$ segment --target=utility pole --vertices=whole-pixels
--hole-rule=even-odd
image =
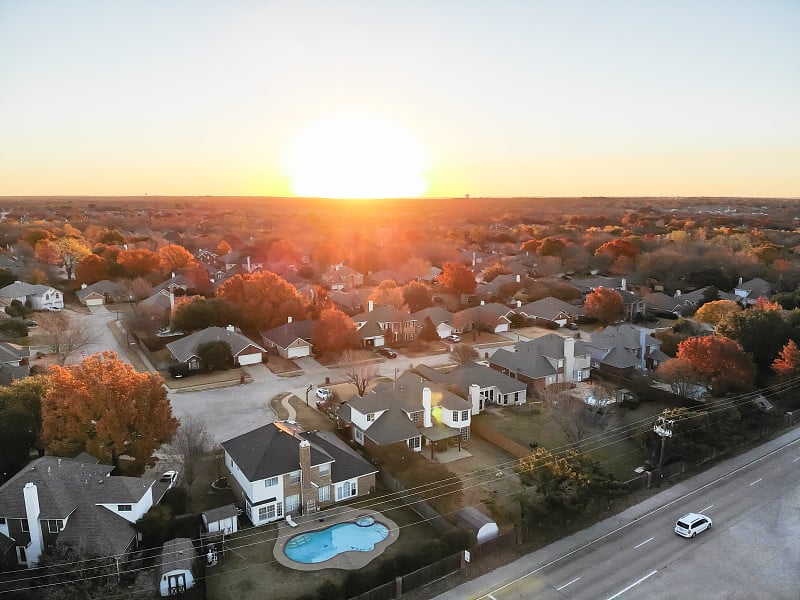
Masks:
[[[663,479],[662,469],[665,452],[665,446],[667,438],[671,437],[673,434],[672,428],[675,420],[666,418],[667,410],[665,410],[662,415],[659,416],[654,426],[654,431],[660,436],[661,440],[659,458],[658,469],[660,480]]]
[[[309,393],[313,388],[313,384],[309,384],[305,392],[305,398],[307,406],[309,405],[309,401],[308,399]]]

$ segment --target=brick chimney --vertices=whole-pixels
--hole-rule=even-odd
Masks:
[[[373,312],[374,308],[374,301],[370,299],[369,301],[368,299],[368,312]]]
[[[299,459],[301,474],[301,509],[303,514],[316,510],[317,499],[318,499],[316,487],[312,485],[311,458],[311,444],[306,440],[302,440],[299,444]]]

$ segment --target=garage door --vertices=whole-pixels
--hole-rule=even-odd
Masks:
[[[249,365],[256,364],[262,362],[262,357],[260,353],[253,354],[240,355],[238,358],[238,363],[241,365]]]
[[[509,331],[509,324],[505,323],[506,324],[500,324],[496,326],[494,331],[496,332],[496,333]]]
[[[307,356],[309,356],[309,348],[306,346],[302,346],[298,347],[293,347],[289,348],[287,354],[288,358],[297,358]]]
[[[85,302],[86,306],[98,306],[103,305],[104,301],[102,298],[87,298]]]

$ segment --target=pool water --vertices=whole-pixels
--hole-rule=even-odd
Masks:
[[[304,563],[319,563],[330,559],[341,553],[351,551],[358,551],[365,552],[373,550],[376,544],[388,537],[388,528],[381,523],[375,522],[367,526],[359,525],[352,522],[335,524],[325,529],[297,535],[292,538],[285,544],[284,551],[287,557],[297,562]]]

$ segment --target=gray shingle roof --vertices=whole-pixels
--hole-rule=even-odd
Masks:
[[[175,570],[191,570],[197,554],[190,538],[175,538],[167,541],[163,544],[159,562],[160,572],[162,574]]]
[[[0,289],[0,297],[7,298],[16,298],[25,296],[43,294],[55,289],[46,285],[31,284],[26,282],[16,281]]]
[[[476,384],[483,388],[494,387],[504,394],[508,394],[526,390],[527,386],[524,382],[515,379],[487,366],[474,363],[462,364],[451,372],[445,375],[445,384],[453,385],[464,394],[468,394],[470,385]]]
[[[303,320],[299,321],[293,321],[290,323],[286,323],[278,327],[259,333],[265,341],[270,341],[280,347],[285,348],[298,340],[309,341],[311,338],[314,321],[310,320]]]
[[[334,459],[331,469],[331,483],[337,483],[369,474],[379,472],[376,468],[343,442],[332,432],[319,431],[317,432],[305,432],[300,435],[311,443],[312,447],[317,446]]]
[[[380,323],[384,323],[408,321],[414,319],[407,309],[400,309],[390,306],[379,306],[374,308],[372,312],[361,313],[353,316],[352,318],[356,323],[374,321]]]
[[[390,409],[383,413],[363,434],[379,445],[385,445],[403,441],[421,435],[419,430],[398,407],[390,407]]]
[[[203,513],[206,523],[209,523],[219,521],[223,519],[235,517],[237,516],[237,510],[235,504],[228,504],[223,506],[214,508],[207,510]]]
[[[75,292],[77,298],[81,301],[92,293],[96,293],[105,296],[109,297],[116,301],[128,299],[130,294],[129,290],[119,283],[109,280],[101,280]]]
[[[426,317],[429,317],[435,326],[437,326],[442,323],[453,324],[453,313],[444,308],[435,306],[433,307],[426,308],[412,314],[412,317],[417,320],[417,326],[421,327]]]
[[[210,327],[194,333],[166,345],[167,348],[179,362],[187,362],[191,357],[196,355],[196,350],[201,344],[214,341],[224,341],[230,346],[232,354],[235,357],[247,348],[251,346],[263,352],[267,352],[264,348],[254,342],[242,334],[231,331],[221,327]]]
[[[585,315],[584,310],[582,307],[569,304],[559,299],[552,297],[547,297],[524,305],[516,310],[519,313],[523,313],[531,318],[535,317],[553,321],[559,318],[563,318],[562,314],[575,317]]]

